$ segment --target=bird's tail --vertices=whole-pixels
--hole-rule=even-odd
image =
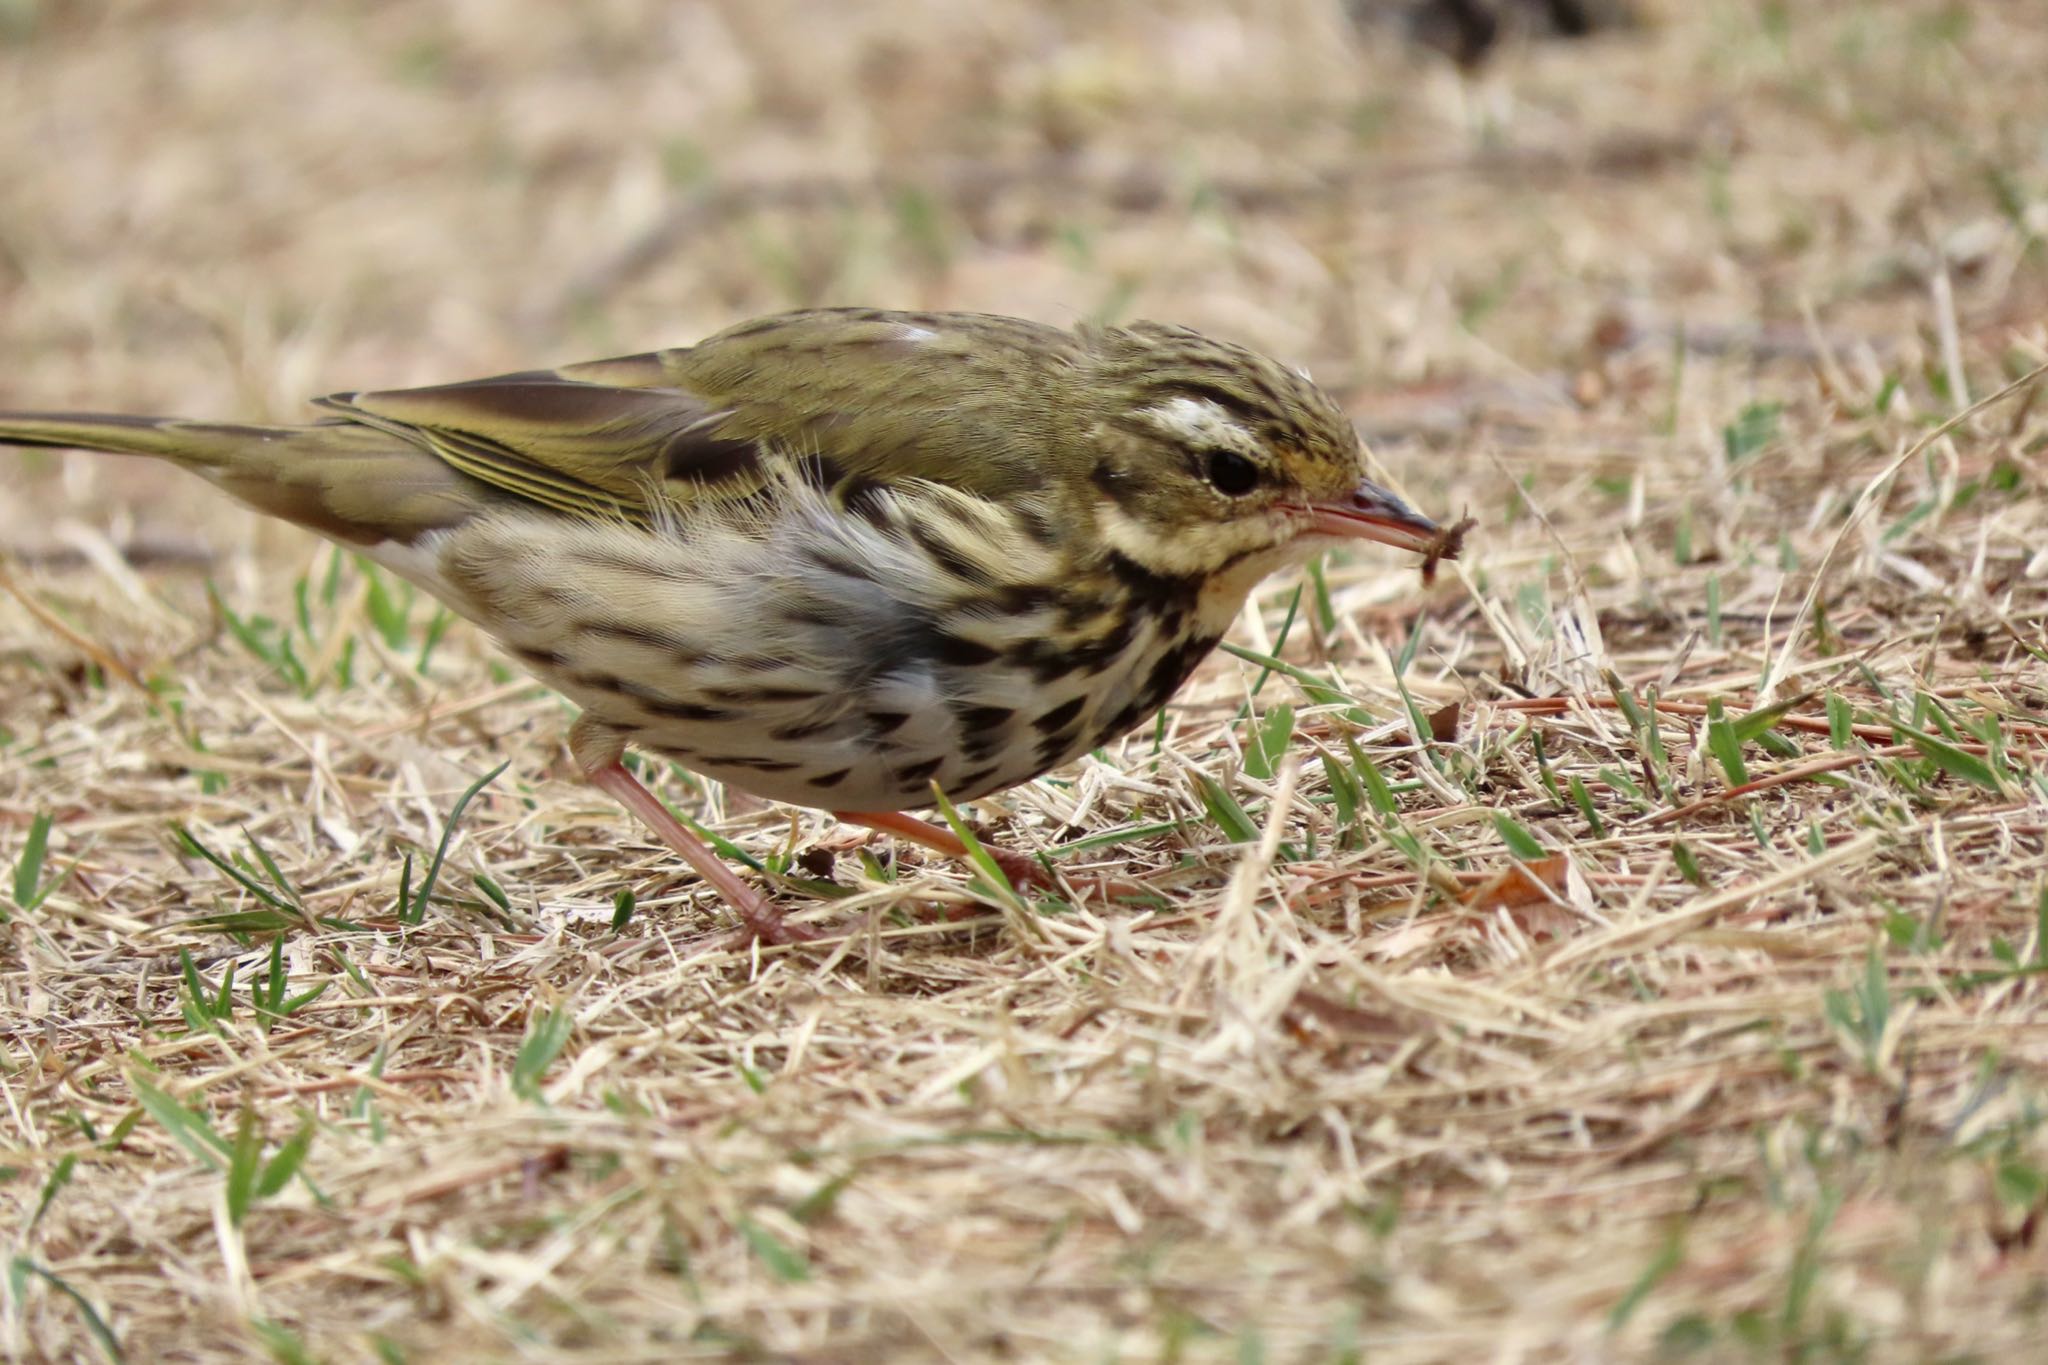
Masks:
[[[293,429],[191,422],[180,419],[93,413],[0,412],[0,444],[67,448],[154,456],[203,471],[232,462],[244,448],[289,436]]]
[[[475,486],[420,445],[345,419],[300,426],[265,426],[111,414],[0,412],[0,445],[65,448],[153,456],[187,468],[259,511],[284,518],[338,540],[366,546],[393,539],[409,542],[425,531],[457,524],[477,508]]]

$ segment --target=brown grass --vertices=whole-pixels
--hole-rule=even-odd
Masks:
[[[665,780],[666,793],[759,859],[834,850],[841,942],[751,956],[724,949],[722,912],[621,813],[564,775],[563,706],[301,534],[247,517],[171,471],[84,456],[10,456],[0,495],[0,881],[10,888],[0,989],[6,1351],[34,1357],[159,1359],[1466,1360],[2013,1358],[2040,1335],[2048,944],[2048,408],[2037,385],[1934,429],[2048,358],[2048,33],[2022,4],[1667,4],[1659,22],[1609,41],[1511,52],[1474,87],[1399,49],[1357,47],[1324,3],[771,3],[59,5],[0,2],[0,404],[283,416],[322,389],[428,381],[685,341],[741,316],[820,300],[1187,321],[1300,360],[1348,399],[1392,476],[1425,507],[1477,517],[1464,557],[1428,590],[1388,555],[1329,568],[1327,606],[1273,583],[1238,640],[1289,669],[1220,654],[1152,732],[980,809],[991,835],[1144,881],[1153,902],[1005,913],[957,867],[858,842],[822,821]],[[448,857],[419,926],[398,914],[445,837]],[[180,824],[262,897],[179,841]],[[508,760],[454,825],[457,795]]]

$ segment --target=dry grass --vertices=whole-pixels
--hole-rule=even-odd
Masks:
[[[1239,641],[1288,669],[1220,655],[1151,733],[982,808],[994,834],[1143,879],[1155,902],[1003,911],[956,867],[867,851],[811,814],[756,809],[668,776],[666,792],[762,861],[836,849],[838,944],[746,958],[722,949],[721,912],[621,814],[564,776],[561,705],[302,535],[246,517],[174,473],[105,459],[12,456],[0,495],[0,879],[12,888],[1,973],[6,1350],[21,1357],[388,1359],[1241,1360],[2010,1358],[2041,1333],[2048,893],[2048,410],[2035,387],[1938,426],[2048,356],[2048,36],[2023,4],[1677,4],[1641,33],[1513,55],[1473,90],[1401,52],[1351,47],[1325,4],[600,3],[77,5],[0,2],[0,403],[282,415],[322,388],[426,381],[686,340],[742,315],[818,300],[1177,319],[1297,357],[1347,396],[1390,472],[1425,506],[1477,515],[1467,559],[1428,590],[1385,555],[1328,570],[1327,604],[1274,583]],[[419,925],[401,922],[444,838],[448,854]],[[458,794],[508,760],[453,825]]]

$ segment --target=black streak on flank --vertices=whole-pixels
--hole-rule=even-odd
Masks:
[[[707,486],[727,483],[741,478],[758,476],[760,472],[760,453],[758,445],[752,440],[708,436],[699,431],[686,430],[670,438],[660,452],[661,467],[669,479],[688,481]]]
[[[970,557],[943,536],[916,522],[910,522],[909,529],[912,537],[932,560],[961,581],[979,587],[990,586],[993,577],[989,568]]]
[[[810,688],[760,685],[749,687],[721,687],[704,689],[701,694],[710,700],[744,706],[748,705],[816,701],[821,699],[822,694]]]
[[[931,658],[941,664],[967,668],[977,667],[999,658],[999,651],[995,648],[978,642],[942,632],[934,632],[927,638],[926,645]]]
[[[779,608],[779,617],[787,624],[836,627],[843,625],[845,618],[842,611],[830,605],[818,602],[808,603],[796,602]]]
[[[924,788],[935,775],[944,762],[944,756],[924,762],[900,766],[893,770],[892,775],[903,788],[915,790]]]
[[[892,502],[887,495],[888,491],[881,483],[855,476],[839,487],[838,495],[842,508],[847,512],[862,519],[878,529],[886,529],[892,522]]]
[[[1155,708],[1148,708],[1139,703],[1135,702],[1121,709],[1103,728],[1098,742],[1106,743],[1130,731],[1146,718]]]
[[[1104,633],[1094,639],[1068,645],[1061,655],[1068,671],[1098,672],[1120,658],[1131,644],[1139,623],[1138,615],[1123,612]]]
[[[727,709],[677,701],[659,701],[642,699],[639,704],[648,714],[662,718],[690,722],[717,722],[731,719],[735,713]]]
[[[685,721],[710,722],[729,720],[735,713],[729,710],[670,698],[639,685],[609,674],[587,672],[574,675],[569,681],[576,687],[607,692],[630,698],[645,712],[656,717]]]
[[[1113,576],[1136,604],[1155,611],[1176,610],[1198,597],[1202,584],[1201,578],[1159,574],[1141,565],[1120,552],[1111,552],[1106,564]]]
[[[1215,637],[1193,637],[1161,656],[1148,675],[1135,699],[1114,721],[1105,734],[1120,733],[1155,712],[1166,703],[1199,663],[1214,648]]]
[[[1055,645],[1043,639],[1033,639],[1011,647],[1007,661],[1017,666],[1029,669],[1035,681],[1043,686],[1052,684],[1085,665],[1076,663],[1073,650],[1067,647]]]
[[[1042,735],[1065,729],[1079,714],[1085,702],[1086,698],[1078,696],[1038,716],[1032,723],[1035,730]]]
[[[706,767],[720,767],[754,771],[766,774],[777,774],[795,771],[800,767],[796,763],[764,759],[743,755],[705,756],[700,763]]]
[[[1061,591],[1048,585],[1036,584],[1013,584],[992,587],[991,599],[997,610],[1006,615],[1023,615],[1056,606],[1062,601]]]
[[[1013,708],[997,705],[968,705],[955,702],[951,707],[960,738],[960,746],[968,761],[985,764],[1007,747],[1017,714]]]
[[[970,762],[987,762],[1008,746],[1008,736],[1002,730],[985,730],[969,734],[964,738],[961,748]]]
[[[997,767],[993,766],[974,771],[967,775],[955,785],[960,799],[970,800],[993,789],[992,786],[1000,771]]]
[[[1012,708],[992,705],[954,706],[954,714],[964,735],[971,739],[976,733],[1002,729],[1007,726],[1016,713]]]
[[[844,555],[834,553],[816,545],[805,545],[801,552],[815,564],[829,573],[859,581],[870,581],[870,575],[866,566]]]
[[[1136,702],[1142,712],[1148,712],[1162,705],[1177,688],[1193,663],[1185,657],[1185,645],[1162,654],[1148,674],[1137,695]]]
[[[885,711],[872,711],[867,714],[868,727],[871,733],[877,736],[886,736],[902,726],[909,718],[908,713]]]
[[[571,630],[600,638],[638,645],[661,653],[678,655],[686,662],[700,662],[704,656],[686,647],[685,643],[674,636],[644,626],[618,621],[579,621],[573,623]]]
[[[1014,522],[1029,538],[1042,547],[1050,548],[1058,543],[1062,536],[1062,527],[1050,509],[1028,505],[1014,510]]]
[[[1070,728],[1046,735],[1038,744],[1036,754],[1041,771],[1057,763],[1075,746],[1079,737],[1077,729]]]
[[[769,731],[769,738],[779,741],[797,741],[816,737],[833,729],[839,724],[839,718],[834,715],[825,718],[776,727]]]
[[[518,646],[511,646],[512,653],[523,663],[531,669],[558,669],[566,663],[564,656],[554,651]]]
[[[814,488],[827,490],[837,487],[847,476],[844,466],[838,461],[828,457],[814,454],[802,458],[795,463],[804,481]]]

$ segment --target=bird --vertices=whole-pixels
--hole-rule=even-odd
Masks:
[[[784,917],[622,764],[629,745],[768,800],[819,808],[959,857],[969,852],[951,831],[905,813],[946,797],[964,802],[1029,781],[1123,734],[1154,715],[1217,644],[1261,579],[1337,544],[1374,541],[1436,560],[1455,556],[1469,521],[1445,528],[1366,476],[1362,442],[1340,406],[1303,373],[1239,345],[1168,323],[1061,326],[990,314],[829,307],[743,321],[693,345],[426,387],[343,392],[314,400],[318,421],[281,425],[92,413],[0,411],[0,444],[152,455],[195,473],[246,506],[311,530],[406,578],[488,633],[518,664],[580,708],[567,744],[580,775],[633,812],[730,905],[746,938],[786,945],[818,936]],[[1041,864],[1000,849],[1005,874],[1033,882]]]

